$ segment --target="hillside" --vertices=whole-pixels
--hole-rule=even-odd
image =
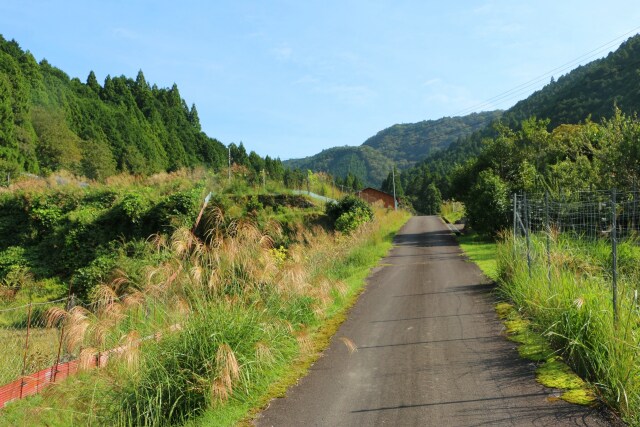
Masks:
[[[354,147],[349,146],[341,147],[336,147],[324,150],[319,154],[301,159],[295,159],[284,161],[285,166],[304,170],[309,170],[327,172],[336,177],[343,177],[350,173],[358,177],[368,185],[378,185],[386,177],[390,170],[392,163],[390,159],[375,149],[365,145]]]
[[[349,172],[357,176],[368,185],[377,186],[386,178],[393,163],[401,169],[408,168],[432,152],[445,148],[458,139],[485,127],[493,120],[500,116],[500,110],[491,112],[475,113],[462,117],[451,117],[406,124],[397,124],[383,130],[367,140],[360,146],[337,147],[324,150],[319,154],[301,159],[293,159],[283,162],[288,167],[328,172],[337,177],[345,177]]]
[[[519,122],[532,116],[544,119],[550,119],[550,129],[562,124],[575,124],[589,117],[596,122],[613,115],[615,104],[623,113],[632,114],[638,111],[640,104],[640,34],[625,41],[616,51],[609,53],[606,57],[577,68],[547,85],[524,100],[520,101],[506,112],[505,116],[510,121]]]
[[[483,128],[490,122],[500,117],[502,111],[492,111],[490,112],[475,113],[462,117],[446,117],[436,120],[427,120],[410,124],[396,124],[379,132],[374,136],[366,140],[363,145],[371,147],[391,158],[401,170],[414,164],[419,160],[440,149],[447,147],[461,137]]]
[[[516,129],[524,119],[534,116],[540,119],[549,119],[548,129],[551,129],[561,124],[576,124],[589,119],[597,122],[614,115],[614,105],[624,113],[630,115],[637,113],[640,105],[640,34],[627,40],[615,51],[603,58],[577,68],[547,85],[504,112],[500,122]],[[436,183],[444,198],[455,197],[450,188],[451,173],[456,166],[478,155],[482,147],[481,139],[497,135],[492,127],[487,127],[468,136],[442,150],[432,154],[403,175],[403,185],[409,195],[417,197],[421,185],[410,187],[409,182],[419,175]]]
[[[103,84],[99,84],[94,73],[90,72],[85,83],[53,66],[45,59],[38,63],[29,51],[25,51],[14,41],[7,41],[0,35],[0,175],[25,173],[44,174],[56,170],[63,169],[95,179],[102,179],[118,172],[129,172],[143,175],[199,165],[218,166],[226,163],[226,149],[221,143],[202,132],[195,104],[188,108],[175,83],[170,89],[160,88],[147,82],[142,71],[133,79],[124,76],[116,77],[107,76]]]

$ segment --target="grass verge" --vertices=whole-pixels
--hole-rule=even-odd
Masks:
[[[444,218],[450,223],[452,224],[461,219],[465,216],[465,210],[464,206],[461,202],[455,201],[444,201],[441,206],[440,214]]]
[[[328,278],[343,282],[346,286],[344,294],[336,294],[332,305],[328,308],[326,318],[309,332],[309,339],[305,348],[290,359],[284,360],[272,369],[260,386],[255,388],[251,394],[245,397],[244,401],[232,401],[223,407],[210,409],[200,417],[186,424],[191,427],[210,426],[228,426],[232,425],[251,426],[253,418],[274,398],[284,397],[288,388],[294,385],[299,379],[307,374],[309,368],[329,345],[332,338],[340,326],[346,319],[349,311],[365,288],[365,281],[371,270],[387,253],[392,246],[392,241],[395,235],[408,219],[409,215],[403,211],[391,216],[364,241],[349,252],[346,257],[333,264],[327,274]]]
[[[482,271],[486,276],[492,280],[497,280],[497,243],[494,241],[483,237],[475,233],[469,233],[456,237],[462,249],[472,262],[474,262]]]
[[[122,302],[110,297],[98,313],[82,313],[79,325],[90,334],[79,336],[87,348],[96,335],[114,322],[122,327],[112,333],[125,347],[121,362],[111,363],[104,369],[77,376],[47,389],[42,395],[11,404],[3,413],[0,425],[112,425],[116,426],[233,425],[248,419],[273,397],[281,394],[301,376],[324,348],[362,289],[369,270],[388,251],[393,236],[409,215],[379,210],[373,223],[368,223],[351,235],[335,235],[310,224],[289,224],[290,230],[285,236],[280,225],[268,221],[260,228],[255,221],[238,220],[218,210],[212,220],[217,222],[216,233],[206,242],[194,238],[189,230],[179,229],[166,241],[158,243],[158,250],[167,254],[165,262],[148,271],[149,280]],[[155,331],[170,331],[161,338],[133,345],[126,344]]]
[[[530,320],[532,328],[545,336],[558,356],[583,378],[595,386],[598,399],[615,410],[630,425],[640,426],[640,346],[638,330],[637,271],[636,241],[620,241],[618,289],[619,318],[614,322],[610,270],[610,242],[604,239],[586,241],[576,236],[553,233],[549,236],[542,234],[532,234],[529,247],[530,264],[527,260],[527,246],[523,240],[506,234],[498,248],[499,292],[507,299],[513,302],[522,316]],[[547,236],[550,241],[547,253]]]
[[[538,364],[536,371],[536,380],[546,387],[563,390],[558,396],[550,399],[561,399],[571,403],[586,405],[593,405],[596,401],[595,389],[579,377],[563,360],[559,353],[552,348],[549,339],[540,333],[535,323],[528,319],[523,317],[511,303],[501,302],[496,305],[496,312],[503,322],[505,326],[508,339],[519,344],[518,351],[521,357],[534,362]],[[472,262],[476,263],[486,276],[495,281],[499,279],[498,260],[498,252],[499,244],[494,241],[484,238],[474,233],[457,237],[461,247]]]

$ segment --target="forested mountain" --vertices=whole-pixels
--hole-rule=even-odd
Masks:
[[[575,124],[589,117],[595,122],[612,117],[614,113],[614,105],[627,115],[637,112],[640,107],[640,34],[625,41],[616,51],[609,53],[606,57],[577,68],[547,85],[515,105],[505,113],[505,124],[512,125],[532,116],[550,120],[549,127],[554,128],[561,124]]]
[[[531,117],[548,120],[548,131],[562,124],[577,124],[589,118],[595,122],[612,117],[616,106],[623,113],[629,115],[635,114],[640,108],[640,34],[627,40],[618,49],[607,56],[580,67],[557,79],[552,81],[543,88],[515,105],[504,113],[499,120],[502,124],[517,130],[523,121]],[[482,139],[497,137],[498,133],[495,124],[457,141],[444,150],[433,153],[419,164],[403,173],[401,179],[408,197],[415,199],[421,197],[422,189],[432,182],[436,184],[444,198],[456,197],[451,186],[451,179],[454,168],[479,155],[483,146]]]
[[[407,124],[397,124],[383,130],[367,140],[360,146],[354,147],[350,146],[327,149],[316,155],[300,159],[292,159],[284,162],[287,167],[327,172],[337,177],[344,177],[349,173],[356,176],[367,185],[379,186],[389,173],[392,163],[401,169],[409,167],[422,159],[430,153],[445,148],[458,139],[486,126],[493,120],[500,116],[500,110],[491,112],[475,113],[462,117],[450,117]]]
[[[61,70],[51,65],[44,59],[38,63],[29,51],[25,51],[14,41],[7,41],[0,35],[0,174],[27,172],[41,174],[60,169],[64,169],[95,179],[101,179],[119,172],[146,174],[199,165],[220,166],[227,163],[227,149],[221,143],[202,132],[195,104],[188,107],[175,84],[170,88],[160,88],[147,82],[141,70],[135,78],[107,76],[102,85],[98,82],[94,73],[90,72],[85,83],[76,78],[71,78]]]
[[[393,160],[399,169],[405,169],[437,150],[447,147],[461,137],[467,135],[484,128],[492,121],[500,117],[502,111],[475,113],[462,117],[446,117],[436,120],[427,120],[410,124],[396,124],[379,132],[374,136],[366,140],[363,145],[371,147]]]
[[[342,178],[350,174],[356,177],[367,185],[379,185],[390,170],[392,163],[390,159],[375,149],[368,146],[353,146],[336,147],[324,150],[320,153],[313,156],[300,159],[287,160],[283,162],[289,168],[327,172],[335,177]]]

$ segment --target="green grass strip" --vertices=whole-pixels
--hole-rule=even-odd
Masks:
[[[460,246],[469,259],[477,265],[487,277],[493,280],[497,280],[497,245],[495,241],[483,237],[475,233],[469,233],[457,237]]]

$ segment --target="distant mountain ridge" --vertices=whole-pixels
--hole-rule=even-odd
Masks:
[[[460,117],[444,117],[437,120],[425,120],[420,122],[407,124],[396,124],[379,132],[365,141],[362,145],[371,147],[381,152],[390,154],[397,167],[403,169],[413,164],[437,150],[447,147],[461,137],[474,132],[487,126],[487,124],[501,116],[501,110],[487,112],[475,113]]]
[[[504,112],[499,121],[516,130],[522,121],[533,116],[539,119],[548,119],[550,130],[561,124],[575,124],[589,119],[596,122],[613,116],[616,107],[626,114],[632,115],[640,112],[640,35],[636,35],[621,44],[619,48],[605,57],[580,66],[546,85],[542,88]],[[435,183],[445,198],[455,197],[450,191],[451,174],[455,167],[478,155],[482,147],[482,139],[496,135],[491,125],[449,145],[446,149],[434,152],[403,174],[403,185],[407,188],[409,182],[417,176],[428,176]]]
[[[416,123],[396,124],[379,132],[368,139],[360,146],[352,146],[336,147],[324,150],[316,155],[300,159],[291,159],[284,162],[287,167],[327,172],[337,177],[343,177],[350,173],[357,176],[367,185],[378,186],[387,176],[393,164],[402,169],[410,167],[432,153],[445,148],[459,139],[485,127],[501,115],[502,111],[492,111],[488,112],[476,113],[461,117],[446,117],[436,120],[427,120]]]

